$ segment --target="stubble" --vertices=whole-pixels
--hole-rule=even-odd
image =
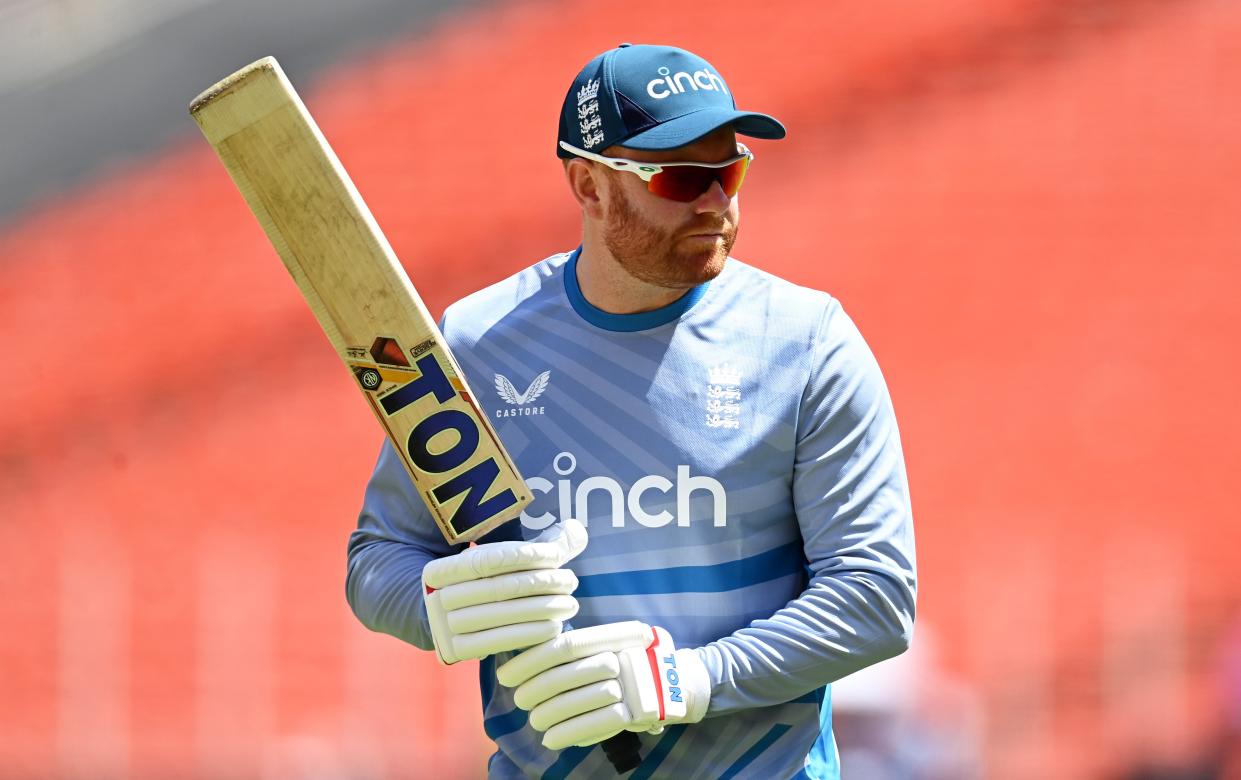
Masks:
[[[605,246],[626,272],[642,282],[669,289],[688,289],[716,277],[722,270],[736,239],[737,226],[724,215],[701,215],[674,230],[665,229],[650,222],[637,211],[620,186],[612,187],[612,195],[602,236]],[[711,242],[686,238],[697,233],[720,233],[723,237]]]

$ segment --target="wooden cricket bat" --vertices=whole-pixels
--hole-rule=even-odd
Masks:
[[[518,515],[533,497],[467,385],[437,325],[396,258],[394,252],[336,156],[276,60],[267,56],[215,84],[193,101],[188,110],[224,164],[391,441],[445,538],[452,543],[468,542]]]
[[[470,541],[519,514],[533,497],[470,391],[439,330],[363,200],[276,60],[267,56],[213,85],[192,102],[189,110],[231,175],[344,363],[349,368],[446,539],[453,544]],[[640,745],[637,735],[626,730],[602,743],[610,762],[621,773],[638,766]]]

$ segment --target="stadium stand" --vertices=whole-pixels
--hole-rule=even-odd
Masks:
[[[920,614],[935,624],[943,663],[982,694],[986,777],[1086,777],[1193,760],[1218,733],[1222,709],[1211,656],[1241,593],[1233,484],[1241,435],[1238,288],[1241,56],[1241,4],[1222,0],[945,0],[932,4],[795,2],[761,10],[733,1],[702,8],[640,0],[625,5],[626,23],[601,23],[592,3],[514,1],[458,12],[424,33],[334,67],[302,92],[432,309],[575,242],[576,218],[552,153],[556,112],[569,76],[595,52],[624,40],[677,43],[704,53],[727,75],[742,102],[781,117],[791,132],[784,143],[757,143],[736,256],[839,297],[859,322],[887,371],[906,439],[923,573]],[[472,668],[449,668],[356,624],[343,600],[344,546],[380,438],[259,229],[205,143],[187,140],[25,210],[0,233],[0,331],[11,354],[0,392],[0,715],[0,775],[76,777],[263,776],[479,777],[485,753]]]

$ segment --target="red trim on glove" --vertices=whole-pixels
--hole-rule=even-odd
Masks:
[[[658,635],[652,627],[652,641],[647,648],[647,656],[656,685],[659,701],[659,713],[658,717],[659,721],[665,721],[665,716],[664,694],[662,682],[662,678],[659,672],[659,666],[655,647],[659,641]]]

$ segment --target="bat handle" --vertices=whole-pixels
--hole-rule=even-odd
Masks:
[[[642,763],[640,738],[635,732],[624,730],[603,741],[601,745],[607,758],[618,774],[624,774],[638,767]],[[563,631],[570,631],[573,627],[566,621],[563,625]]]
[[[603,741],[601,745],[605,754],[618,775],[627,773],[640,765],[642,758],[640,754],[641,746],[640,738],[635,732],[624,730]],[[563,626],[563,630],[567,631],[572,630],[572,626],[566,622]]]
[[[608,759],[618,774],[624,774],[639,766],[642,760],[640,753],[641,741],[636,733],[626,729],[602,742],[602,747]]]

